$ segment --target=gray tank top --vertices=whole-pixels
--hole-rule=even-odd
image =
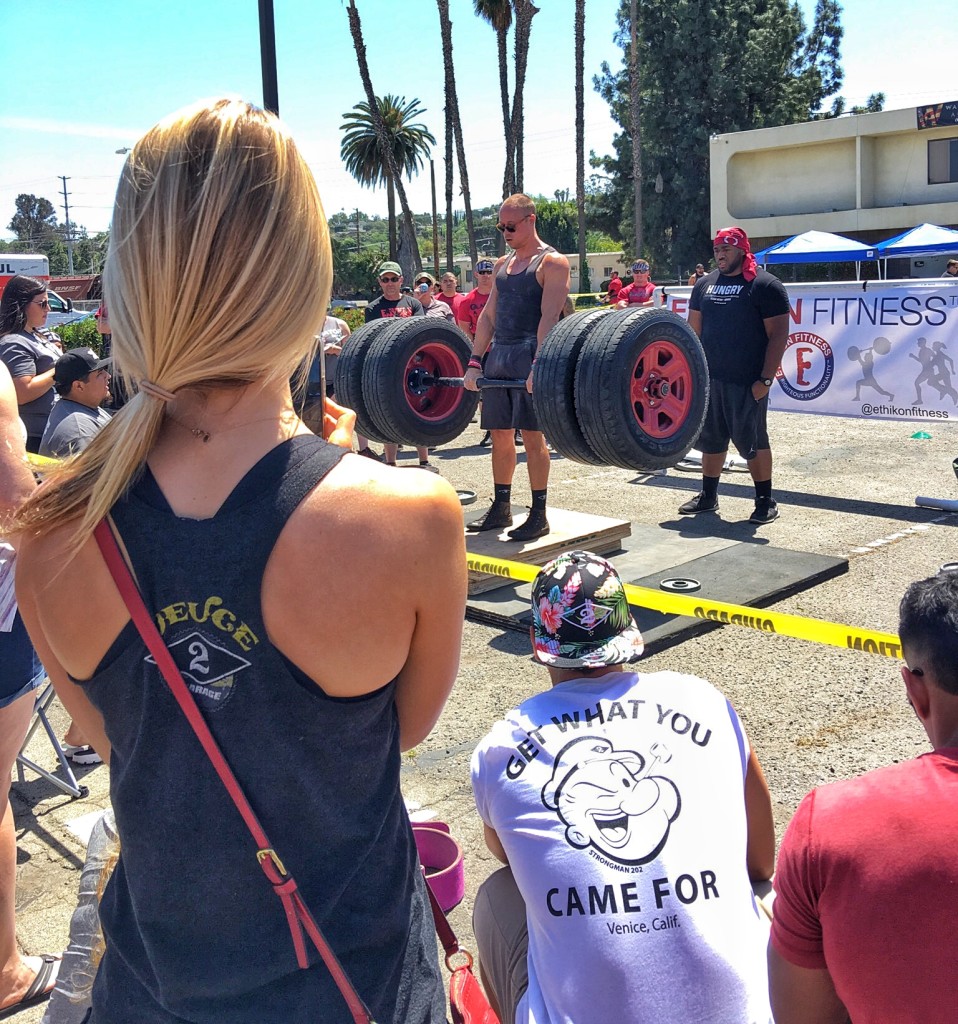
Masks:
[[[494,340],[496,344],[512,344],[536,339],[541,315],[541,305],[543,290],[536,277],[536,271],[544,256],[556,250],[549,246],[536,255],[524,270],[510,275],[507,271],[516,258],[514,254],[503,265],[496,275],[496,286],[497,292]]]

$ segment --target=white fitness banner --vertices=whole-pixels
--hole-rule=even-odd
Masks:
[[[925,421],[958,420],[958,283],[936,279],[802,284],[786,284],[791,307],[788,345],[770,397],[771,409],[862,418]],[[691,287],[667,286],[656,290],[656,302],[686,318]]]

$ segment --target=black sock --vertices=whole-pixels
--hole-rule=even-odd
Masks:
[[[508,505],[511,504],[511,484],[502,485],[494,484],[494,502]]]
[[[772,490],[772,481],[770,479],[763,481],[755,481],[754,484],[756,495],[756,499],[763,498],[771,499]]]
[[[547,492],[546,488],[541,490],[532,490],[532,503],[531,508],[533,512],[538,510],[544,511],[546,510]]]
[[[710,477],[703,475],[702,482],[702,488],[704,495],[707,499],[716,499],[718,487],[720,480],[720,476]]]

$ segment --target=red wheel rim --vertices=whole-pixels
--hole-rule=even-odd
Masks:
[[[660,339],[648,344],[638,356],[632,374],[630,390],[631,408],[638,424],[647,435],[658,439],[669,439],[681,429],[691,409],[693,394],[692,370],[685,354],[676,342]]]
[[[457,407],[461,402],[462,388],[434,385],[425,387],[415,382],[422,373],[434,377],[462,377],[463,368],[455,352],[442,342],[424,343],[413,352],[404,369],[403,378],[406,402],[417,418],[425,422],[444,421]]]

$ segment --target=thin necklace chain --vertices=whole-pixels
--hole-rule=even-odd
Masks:
[[[167,418],[182,429],[187,431],[195,438],[205,443],[209,442],[214,435],[219,436],[238,429],[277,419],[275,415],[250,420],[212,431],[199,426],[190,426],[167,411]],[[278,421],[280,425],[285,426],[291,422],[299,419],[294,409],[285,409],[279,414]]]

